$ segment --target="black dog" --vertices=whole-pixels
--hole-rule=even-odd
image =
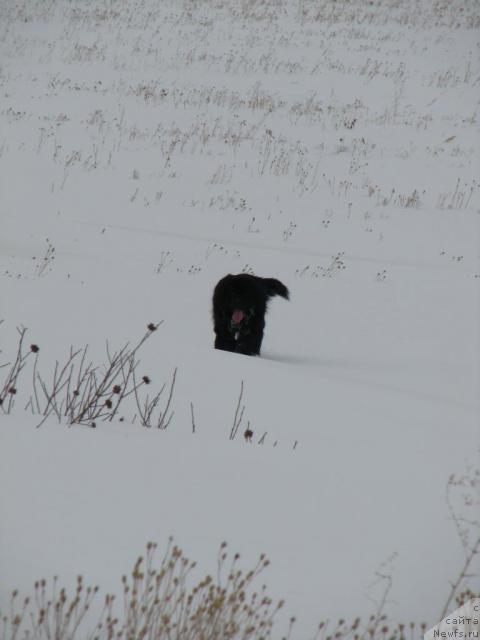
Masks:
[[[215,348],[247,355],[259,355],[265,326],[265,315],[269,299],[277,294],[289,300],[289,292],[286,286],[277,279],[269,278],[263,278],[247,274],[228,275],[221,279],[216,286],[213,295],[213,311],[214,331],[216,335]]]

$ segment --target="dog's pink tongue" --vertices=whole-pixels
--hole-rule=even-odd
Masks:
[[[244,312],[241,310],[234,310],[233,314],[232,315],[232,319],[233,323],[238,324],[242,321],[245,316]]]

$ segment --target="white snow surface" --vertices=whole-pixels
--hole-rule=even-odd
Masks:
[[[40,364],[45,374],[75,346],[89,345],[90,356],[99,364],[105,361],[105,340],[117,347],[141,337],[148,322],[164,321],[140,352],[141,368],[158,388],[179,367],[168,430],[145,429],[136,422],[99,423],[96,429],[40,421],[23,409],[31,391],[31,368],[22,376],[14,411],[0,422],[0,609],[7,607],[14,586],[27,594],[36,578],[58,575],[67,586],[78,574],[112,592],[150,539],[164,544],[170,534],[203,571],[214,570],[218,545],[225,539],[249,567],[263,551],[272,562],[263,578],[272,596],[286,599],[286,615],[297,615],[295,638],[310,638],[321,619],[370,615],[384,590],[377,573],[392,573],[393,583],[386,610],[393,620],[437,622],[452,580],[463,563],[463,551],[444,497],[448,477],[478,459],[479,429],[479,121],[478,6],[475,2],[255,0],[251,2],[147,0],[44,2],[3,0],[0,9],[0,202],[1,364],[15,357],[17,325],[28,326],[28,340],[40,346]],[[252,358],[213,350],[211,290],[221,275],[245,271],[281,279],[290,289],[291,301],[271,301],[261,358]],[[242,379],[244,383],[245,420],[235,441],[228,440]],[[250,444],[241,436],[248,420],[255,436]],[[190,402],[194,405],[196,432],[192,433]]]

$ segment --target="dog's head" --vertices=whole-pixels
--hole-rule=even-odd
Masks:
[[[243,309],[238,306],[234,306],[229,314],[229,330],[233,335],[235,340],[239,339],[241,335],[245,335],[249,333],[249,323],[254,314],[253,308]]]

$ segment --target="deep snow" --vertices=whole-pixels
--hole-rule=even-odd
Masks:
[[[478,460],[479,302],[478,73],[475,26],[480,21],[475,3],[384,2],[375,4],[334,2],[177,3],[152,1],[19,3],[8,0],[0,8],[0,154],[2,362],[14,356],[16,324],[29,327],[29,340],[39,344],[43,373],[73,345],[89,344],[95,362],[103,362],[106,340],[117,346],[141,336],[148,321],[165,321],[141,352],[142,368],[159,385],[178,367],[173,420],[167,432],[149,431],[128,423],[100,424],[97,429],[44,423],[22,410],[30,391],[31,371],[25,374],[13,415],[1,418],[0,609],[14,586],[27,593],[35,579],[56,574],[67,584],[77,573],[112,590],[150,539],[165,542],[169,534],[208,571],[223,538],[252,562],[263,551],[273,561],[265,578],[272,595],[287,599],[287,612],[298,616],[297,638],[309,637],[320,619],[370,614],[384,589],[375,572],[392,571],[393,587],[387,609],[393,619],[436,622],[464,554],[444,498],[449,475]],[[272,301],[261,359],[213,351],[210,293],[221,275],[248,270],[286,282],[292,301]],[[241,380],[245,380],[245,419],[254,431],[254,443],[228,440]],[[194,404],[197,432],[191,433],[190,402]]]

